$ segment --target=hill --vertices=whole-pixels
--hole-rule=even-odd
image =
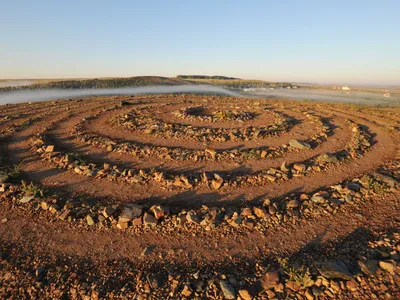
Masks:
[[[193,84],[193,83],[177,78],[171,78],[155,76],[136,76],[138,77],[123,78],[97,79],[72,80],[56,81],[19,86],[11,86],[0,88],[0,92],[5,92],[21,90],[30,90],[53,89],[88,89],[111,88],[136,87],[143,86],[149,86],[160,85],[164,86]]]

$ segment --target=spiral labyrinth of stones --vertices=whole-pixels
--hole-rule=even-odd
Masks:
[[[132,299],[257,299],[392,298],[398,296],[400,239],[399,231],[400,129],[400,109],[365,107],[351,105],[192,95],[111,96],[0,106],[0,156],[1,242],[0,293],[3,297],[96,299],[101,298]]]

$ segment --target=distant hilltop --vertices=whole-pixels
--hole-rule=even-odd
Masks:
[[[231,77],[216,75],[212,76],[202,75],[178,75],[177,78],[186,79],[209,79],[226,80],[239,80],[240,78]]]
[[[124,78],[116,78],[72,79],[67,80],[57,79],[40,80],[40,82],[30,81],[26,84],[28,80],[21,80],[19,85],[17,81],[11,86],[0,86],[0,92],[7,92],[33,90],[60,89],[87,89],[122,88],[133,87],[156,86],[192,85],[198,85],[203,84],[217,86],[232,89],[257,88],[276,88],[280,87],[285,88],[292,87],[291,83],[277,82],[270,82],[259,80],[255,80],[241,79],[232,77],[220,76],[192,75],[179,75],[174,78],[156,76],[140,76]],[[4,82],[10,82],[10,80],[4,80]]]

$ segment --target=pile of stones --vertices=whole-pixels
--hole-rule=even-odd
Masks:
[[[292,128],[294,123],[292,119],[286,118],[283,114],[273,111],[268,111],[275,116],[276,120],[273,124],[263,126],[255,127],[250,126],[245,128],[216,128],[200,127],[175,123],[170,123],[156,119],[149,115],[144,115],[136,111],[111,118],[111,123],[128,129],[137,131],[139,133],[170,139],[194,140],[204,142],[246,141],[263,138],[277,136],[281,133],[287,131]]]
[[[181,109],[173,113],[176,117],[187,120],[193,120],[209,122],[226,121],[230,121],[243,122],[248,121],[254,118],[255,114],[251,112],[240,112],[236,110],[224,109],[226,110],[218,110],[209,115],[206,114],[207,107],[203,106],[194,106]]]

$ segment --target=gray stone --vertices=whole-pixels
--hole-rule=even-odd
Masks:
[[[325,201],[325,198],[319,195],[315,195],[310,199],[315,203],[321,204],[325,203],[326,199]]]
[[[193,211],[189,211],[187,214],[186,218],[188,222],[195,223],[197,224],[200,223],[200,217],[196,214],[197,213]]]
[[[374,178],[386,184],[390,187],[393,188],[398,185],[399,185],[399,182],[395,179],[389,176],[381,174],[377,172],[373,172],[372,175]]]
[[[338,163],[339,161],[335,155],[329,153],[325,153],[317,157],[317,161],[323,163]]]
[[[377,261],[375,260],[368,260],[365,262],[359,261],[358,263],[360,267],[361,271],[367,275],[375,275],[377,271]]]
[[[306,142],[295,139],[293,139],[289,141],[289,145],[294,148],[299,149],[311,149],[311,145]]]
[[[236,299],[236,295],[235,290],[227,281],[223,280],[220,281],[220,286],[223,293],[225,299]]]
[[[26,196],[23,197],[23,198],[18,201],[21,203],[27,203],[31,201],[33,198],[34,200],[34,196],[30,195]]]
[[[155,227],[157,225],[157,221],[155,217],[150,214],[146,213],[145,213],[143,217],[143,224],[146,226],[151,227]]]
[[[329,279],[336,279],[351,280],[353,277],[345,263],[341,261],[330,261],[323,263],[319,269],[321,275]]]

